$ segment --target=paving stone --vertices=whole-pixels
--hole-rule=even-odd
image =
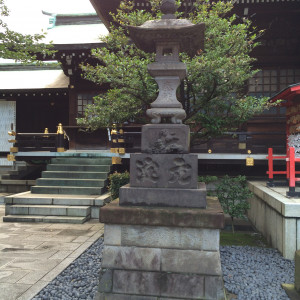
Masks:
[[[3,268],[5,269],[0,270],[0,283],[15,283],[21,279],[30,272],[29,270],[25,270],[15,269]]]
[[[15,260],[7,264],[8,269],[9,268],[17,268],[29,270],[38,270],[49,271],[52,269],[62,261],[60,260],[47,260],[31,258],[16,258]]]
[[[8,283],[0,283],[0,287],[1,295],[2,299],[9,300],[14,300],[18,298],[20,296],[27,290],[29,289],[31,285],[26,284],[22,284],[12,283],[14,284]]]
[[[0,257],[0,267],[2,267],[10,263],[11,261],[12,263],[12,258],[10,258],[4,257],[6,258]]]
[[[40,281],[38,281],[38,282],[28,288],[28,290],[21,295],[17,300],[27,300],[31,299],[40,291],[50,282]]]
[[[102,265],[105,268],[130,270],[160,271],[161,251],[162,250],[155,248],[128,247],[109,246],[105,245],[103,250],[103,254]]]
[[[17,282],[19,283],[26,284],[30,284],[32,285],[39,281],[42,278],[50,271],[47,270],[33,270],[31,271],[21,279]]]
[[[35,248],[38,249],[51,249],[51,250],[55,249],[59,249],[63,251],[73,251],[80,247],[81,243],[75,243],[73,242],[69,243],[65,242],[66,243],[60,242],[61,243],[57,242],[53,243],[54,242],[44,242]]]

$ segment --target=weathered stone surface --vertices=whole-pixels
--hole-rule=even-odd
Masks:
[[[100,222],[107,224],[115,224],[138,225],[160,226],[181,227],[203,228],[218,229],[222,229],[224,226],[224,214],[219,202],[213,198],[207,197],[207,209],[188,208],[156,207],[158,208],[150,207],[138,207],[120,206],[118,200],[113,201],[100,209]]]
[[[190,131],[189,126],[180,124],[149,124],[142,126],[141,151],[144,153],[189,153],[189,146],[190,142],[189,139],[190,135]]]
[[[209,275],[222,275],[221,267],[220,258],[219,252],[198,251],[192,250],[183,250],[163,249],[161,257],[161,270],[168,272],[185,273],[189,273]]]
[[[107,268],[117,269],[132,270],[139,270],[160,271],[161,251],[162,250],[155,248],[128,247],[109,246],[104,245],[103,254],[103,258],[102,267]]]
[[[110,292],[112,291],[113,277],[113,271],[109,269],[101,269],[101,271],[99,277],[99,291],[102,292]]]
[[[205,276],[205,299],[224,300],[225,298],[224,292],[223,281],[221,276]]]
[[[160,123],[162,118],[166,118],[170,119],[170,122],[174,124],[182,124],[182,120],[186,117],[186,113],[184,109],[180,108],[151,108],[146,111],[147,116],[151,118],[151,123],[154,124],[158,124]]]
[[[104,229],[104,241],[105,245],[113,245],[117,246],[121,245],[121,226],[117,225],[115,225],[105,224]]]
[[[154,296],[155,297],[149,296],[145,296],[137,295],[139,296],[134,295],[122,294],[108,293],[110,294],[104,293],[100,293],[102,294],[97,293],[94,299],[95,300],[158,300],[158,298]]]
[[[174,297],[178,298],[191,299],[202,299],[204,295],[204,276],[199,275],[187,274],[185,275],[181,274],[165,273],[161,281],[161,296]]]
[[[154,206],[167,207],[200,208],[206,208],[206,189],[204,183],[199,183],[198,189],[185,189],[163,188],[154,188],[136,187],[132,187],[128,185],[121,187],[119,192],[120,202],[120,206]]]
[[[196,154],[163,154],[165,155],[157,154],[131,154],[130,163],[130,187],[170,188],[183,189],[196,189],[198,185],[197,182],[198,173],[197,169],[198,163],[198,158]]]
[[[299,250],[295,252],[295,287],[298,292],[300,292],[300,250]]]
[[[190,228],[151,226],[122,226],[121,233],[121,242],[122,246],[150,247],[161,248],[165,248],[197,250],[218,251],[219,249],[219,230]]]
[[[144,295],[159,296],[160,290],[161,274],[157,272],[143,272],[133,271],[115,270],[113,277],[113,292],[118,293],[131,294],[140,295]]]

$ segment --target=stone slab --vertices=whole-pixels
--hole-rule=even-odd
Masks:
[[[121,227],[122,226],[118,225],[105,224],[104,229],[104,244],[107,245],[120,246],[121,244]]]
[[[153,248],[153,247],[165,249],[174,249],[215,251],[219,250],[219,229],[192,228],[180,227],[152,226],[128,226],[122,225],[121,230],[121,236],[120,240],[122,246],[148,247]],[[118,233],[116,229],[113,233]],[[119,239],[117,236],[115,239]]]
[[[100,222],[107,224],[141,225],[156,226],[185,227],[220,229],[224,228],[224,213],[218,200],[212,197],[207,197],[207,205],[206,209],[192,208],[157,207],[127,206],[120,206],[118,200],[115,200],[101,208],[100,209]]]
[[[107,293],[96,293],[94,300],[159,300],[157,297],[136,295],[123,294]],[[169,300],[167,299],[161,299],[164,300]],[[175,298],[174,300],[176,300]]]
[[[297,250],[295,253],[295,289],[298,291],[296,292],[300,292],[300,250]]]
[[[204,298],[204,276],[200,275],[188,274],[183,274],[165,273],[165,275],[162,279],[161,296],[181,298],[188,299],[199,299]]]
[[[138,153],[136,154],[131,154],[130,161],[130,187],[163,188],[190,189],[196,189],[198,180],[198,156],[195,154],[149,154]]]
[[[120,188],[119,193],[119,200],[121,206],[149,206],[172,207],[195,208],[206,208],[206,189],[204,183],[198,183],[198,189],[185,189],[163,188],[132,187],[128,184]]]
[[[221,276],[205,276],[205,299],[209,299],[222,300],[226,299],[225,297],[225,293],[224,289],[223,280]]]
[[[111,246],[105,245],[103,250],[102,267],[107,268],[115,269],[132,270],[140,270],[159,271],[161,267],[161,250],[156,248],[129,247]]]
[[[189,153],[189,149],[190,141],[189,139],[190,135],[190,130],[189,126],[181,124],[149,124],[142,126],[141,148],[141,152],[146,153],[170,153]]]
[[[162,249],[161,256],[161,270],[166,272],[185,273],[201,274],[205,275],[222,276],[221,264],[220,260],[220,256],[219,252],[200,251],[192,250],[182,250],[166,249]]]
[[[113,275],[113,287],[112,292],[117,293],[131,294],[142,295],[159,296],[160,292],[161,274],[157,272],[142,272],[134,271],[114,270]]]

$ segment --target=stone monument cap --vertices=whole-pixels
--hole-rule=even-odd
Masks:
[[[143,51],[152,53],[156,51],[156,43],[163,41],[174,41],[178,42],[181,52],[185,52],[191,56],[195,55],[200,49],[204,50],[204,37],[205,25],[204,23],[194,24],[190,21],[186,19],[163,19],[159,20],[153,20],[147,21],[142,25],[137,27],[135,26],[127,26],[130,33],[130,36],[138,48],[142,49]]]

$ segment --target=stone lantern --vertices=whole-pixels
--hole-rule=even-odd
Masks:
[[[167,123],[181,124],[186,114],[176,96],[176,91],[182,79],[186,77],[186,65],[179,60],[179,52],[185,52],[192,56],[196,54],[204,45],[204,31],[205,27],[204,23],[194,25],[189,20],[183,19],[176,19],[174,15],[176,9],[175,2],[170,0],[162,1],[161,9],[164,14],[161,20],[151,20],[146,22],[141,26],[136,27],[130,26],[128,27],[130,35],[137,47],[147,52],[156,52],[156,61],[148,66],[148,71],[155,79],[159,87],[159,94],[157,98],[151,105],[151,109],[148,109],[146,113],[151,119],[151,123],[155,124],[160,123],[162,118],[166,118]]]
[[[99,288],[96,300],[120,299],[167,299],[172,300],[201,299],[224,300],[224,293],[219,248],[219,233],[224,224],[224,215],[219,202],[206,196],[205,184],[197,182],[198,176],[198,155],[189,153],[189,127],[181,123],[187,115],[176,97],[176,91],[181,81],[186,75],[186,65],[179,60],[179,52],[183,51],[194,56],[198,50],[203,49],[204,24],[195,25],[187,20],[177,20],[174,15],[176,10],[175,1],[163,0],[161,8],[164,15],[161,20],[148,21],[139,27],[129,27],[130,36],[137,46],[147,52],[156,52],[156,61],[148,66],[149,71],[159,85],[159,95],[147,111],[152,123],[142,126],[141,153],[130,154],[130,184],[120,188],[119,199],[100,209],[100,221],[105,224],[103,257]]]

